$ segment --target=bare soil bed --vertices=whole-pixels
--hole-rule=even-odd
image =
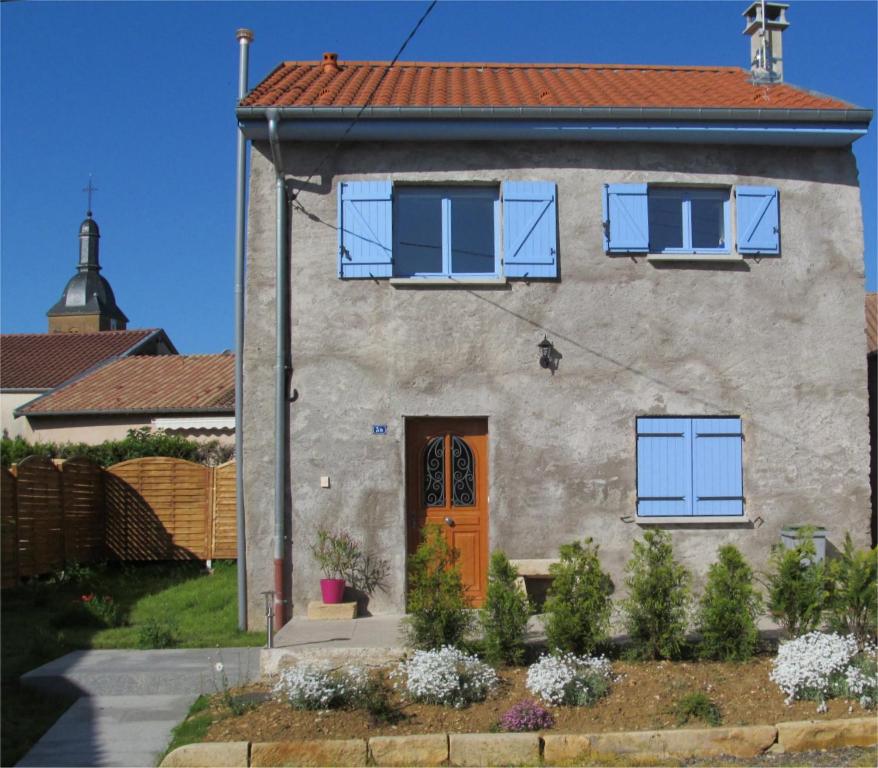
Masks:
[[[785,705],[783,694],[769,678],[770,658],[760,658],[744,664],[708,662],[614,662],[614,673],[619,677],[609,695],[591,707],[549,707],[557,720],[553,731],[573,733],[708,727],[705,722],[691,721],[679,727],[673,707],[686,693],[705,692],[720,709],[723,726],[770,724],[785,721],[869,716],[857,703],[830,699],[826,713],[817,713],[817,703],[808,701]],[[231,714],[218,695],[210,705],[216,718],[205,736],[204,741],[279,741],[300,738],[347,738],[444,732],[488,732],[497,729],[500,718],[509,707],[525,698],[534,698],[525,687],[526,668],[500,670],[501,686],[488,700],[460,710],[438,706],[406,703],[397,699],[403,718],[395,725],[373,722],[367,712],[360,710],[300,711],[278,701],[264,701],[238,717]],[[249,687],[246,692],[269,691],[268,685]]]

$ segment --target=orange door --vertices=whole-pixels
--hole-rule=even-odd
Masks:
[[[458,564],[469,602],[477,607],[482,605],[486,596],[488,555],[487,542],[488,519],[487,478],[487,421],[483,419],[442,419],[427,418],[406,420],[407,473],[407,537],[409,554],[413,553],[420,541],[423,525],[434,524],[441,526],[448,542],[458,553]]]

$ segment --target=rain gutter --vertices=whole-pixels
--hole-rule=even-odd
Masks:
[[[285,623],[284,575],[285,571],[285,527],[284,522],[286,487],[285,483],[288,460],[286,434],[286,427],[288,412],[287,381],[289,368],[287,360],[288,320],[288,261],[286,252],[287,212],[287,201],[279,129],[281,117],[277,109],[266,110],[267,131],[275,173],[276,201],[276,351],[275,374],[275,511],[274,552],[274,630],[279,631]]]

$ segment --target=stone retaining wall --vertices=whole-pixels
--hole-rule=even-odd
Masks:
[[[752,758],[771,750],[775,752],[792,752],[845,747],[866,747],[878,744],[878,720],[873,717],[828,721],[800,721],[761,726],[588,734],[539,734],[535,733],[443,734],[374,737],[370,739],[326,740],[304,740],[262,743],[233,742],[192,744],[173,750],[160,765],[164,768],[201,768],[205,766],[225,766],[237,768],[266,768],[270,766],[514,766],[573,764],[584,758],[598,758],[602,755],[621,755],[632,759],[701,758],[728,755],[741,758]]]

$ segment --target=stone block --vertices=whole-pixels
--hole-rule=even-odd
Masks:
[[[366,741],[362,739],[350,739],[348,740],[302,740],[279,742],[255,743],[251,746],[250,765],[256,768],[265,768],[283,766],[317,766],[355,768],[367,765],[367,748]]]
[[[662,731],[638,731],[636,732],[626,732],[590,734],[591,750],[592,755],[610,755],[614,754],[630,756],[645,759],[652,759],[665,755],[666,747],[664,736],[666,732]]]
[[[439,734],[373,737],[369,739],[369,748],[374,765],[383,767],[406,766],[436,766],[445,765],[448,759],[448,736],[444,733]]]
[[[348,620],[356,618],[357,608],[357,602],[352,602],[333,604],[327,604],[320,601],[312,601],[308,603],[307,616],[308,620]]]
[[[578,734],[548,734],[543,736],[544,747],[543,756],[545,765],[554,765],[563,763],[576,765],[576,761],[588,755],[590,750],[591,740],[588,735]]]
[[[826,721],[796,721],[777,723],[778,742],[785,752],[805,751],[846,747],[866,747],[878,744],[878,720],[874,717],[845,719]]]
[[[449,761],[451,766],[513,766],[536,765],[540,760],[540,740],[537,734],[526,733],[518,734],[449,734]]]
[[[161,764],[162,768],[213,768],[217,766],[223,766],[227,768],[247,768],[249,742],[207,742],[203,743],[185,745],[174,750],[165,757]]]
[[[777,730],[774,726],[753,726],[749,727],[737,727],[667,731],[662,732],[667,755],[686,757],[708,757],[726,755],[742,758],[751,758],[763,754],[776,742]]]

